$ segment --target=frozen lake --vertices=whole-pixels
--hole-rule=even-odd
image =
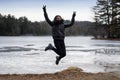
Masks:
[[[59,71],[65,69],[69,67],[78,67],[82,69],[86,72],[94,72],[92,73],[101,72],[120,71],[120,41],[102,40],[94,40],[90,39],[93,37],[75,36],[77,37],[66,37],[65,42],[66,43],[67,55],[66,57],[62,59],[59,65],[55,65],[56,55],[53,51],[49,51],[45,52],[44,49],[49,43],[53,43],[52,37],[46,36],[47,37],[41,36],[28,36],[10,37],[6,37],[2,36],[4,37],[0,37],[0,74],[19,74],[28,73],[32,74],[51,73]]]

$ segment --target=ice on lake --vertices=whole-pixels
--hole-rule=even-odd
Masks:
[[[75,36],[77,37],[69,36],[71,37],[66,37],[65,42],[66,43],[67,55],[66,57],[62,59],[59,65],[55,65],[56,55],[53,51],[49,51],[45,52],[44,49],[49,43],[53,43],[52,37],[48,36],[30,36],[10,37],[6,37],[2,36],[4,37],[0,37],[0,74],[23,74],[28,73],[32,74],[51,73],[56,72],[67,68],[72,66],[73,67],[78,67],[82,69],[86,72],[93,72],[91,73],[103,72],[120,71],[120,41],[104,40],[94,40],[90,39],[93,37]]]

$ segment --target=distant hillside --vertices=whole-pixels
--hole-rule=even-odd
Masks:
[[[13,16],[9,14],[10,15],[1,15],[0,13],[0,35],[3,36],[13,36],[28,35],[50,35],[51,33],[51,27],[44,21],[36,22],[38,21],[34,22],[31,22],[31,21],[26,18],[28,17],[21,17],[18,19]],[[91,29],[90,28],[94,26],[92,22],[86,21],[76,21],[74,25],[71,27],[67,29],[66,30],[66,35],[91,35],[91,31],[90,31]],[[65,21],[66,24],[70,22],[71,21]]]
[[[94,26],[94,23],[93,22],[85,21],[76,21],[74,25],[67,30],[66,29],[66,34],[69,35],[92,35],[91,32],[91,28],[95,27]]]

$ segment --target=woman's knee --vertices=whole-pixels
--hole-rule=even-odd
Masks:
[[[62,58],[66,56],[66,55],[67,54],[63,54],[59,56]]]

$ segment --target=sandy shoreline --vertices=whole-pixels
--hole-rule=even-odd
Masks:
[[[8,74],[1,74],[0,76],[0,80],[120,80],[120,73],[119,71],[117,72],[101,73],[91,73],[81,72],[83,71],[79,68],[73,67],[71,67],[69,68],[59,72],[46,74],[10,74],[12,75]]]

